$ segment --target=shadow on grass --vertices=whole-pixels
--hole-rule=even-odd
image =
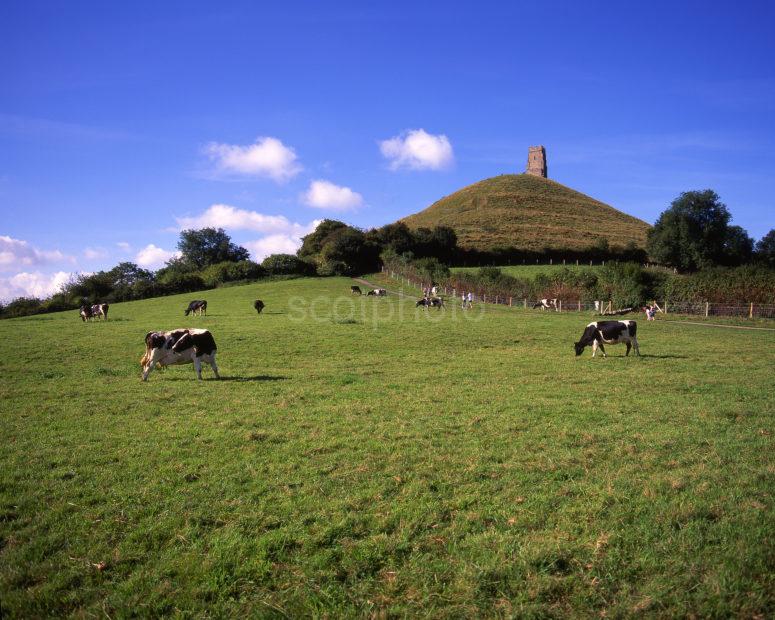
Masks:
[[[227,381],[236,382],[251,382],[278,381],[287,380],[289,377],[281,376],[262,375],[248,376],[221,376],[219,380],[204,370],[203,373],[203,382],[218,381],[223,382]],[[197,382],[196,375],[189,376],[164,376],[163,381],[178,381]],[[164,371],[160,371],[162,374]]]
[[[680,355],[667,354],[663,355],[641,354],[641,358],[665,359],[690,359],[688,356]]]
[[[289,377],[282,376],[260,375],[256,375],[254,376],[248,376],[244,377],[236,376],[221,376],[220,381],[248,382],[253,381],[278,381],[287,380]]]

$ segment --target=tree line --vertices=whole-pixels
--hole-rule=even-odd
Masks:
[[[296,254],[273,254],[259,263],[250,260],[248,250],[233,243],[224,229],[208,228],[182,231],[177,246],[180,254],[156,271],[146,270],[131,262],[122,262],[109,270],[79,275],[47,299],[22,297],[0,306],[0,317],[5,318],[77,308],[83,303],[118,302],[201,290],[229,284],[274,277],[327,276],[351,276],[374,272],[388,264],[426,274],[431,281],[441,282],[450,277],[448,266],[482,266],[554,260],[606,261],[641,263],[650,261],[690,273],[721,266],[732,267],[749,264],[775,269],[775,229],[771,230],[756,244],[742,227],[731,225],[731,213],[712,190],[682,193],[661,215],[649,233],[646,250],[631,244],[626,247],[609,246],[607,239],[601,238],[584,250],[547,248],[541,251],[528,251],[512,247],[478,250],[460,247],[454,230],[445,226],[411,229],[401,221],[365,231],[336,220],[326,219],[311,233],[304,237]],[[481,284],[490,286],[494,272],[483,271]]]

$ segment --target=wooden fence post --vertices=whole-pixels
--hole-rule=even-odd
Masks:
[[[524,309],[527,309],[527,300],[525,297],[523,300],[523,305]]]
[[[557,307],[558,312],[562,312],[562,300],[559,300],[558,303],[558,309]]]
[[[582,309],[581,306],[581,302],[579,298],[578,303],[578,310],[580,313]]]
[[[664,305],[664,313],[667,314],[668,314],[668,302],[669,301],[665,300]]]
[[[512,307],[512,297],[509,297],[509,307]]]
[[[749,318],[753,319],[753,309],[754,305],[751,301],[749,313]]]
[[[483,294],[483,303],[486,303],[487,299],[486,301],[486,294]]]
[[[709,315],[709,304],[710,303],[706,302],[705,307],[705,317],[707,318]]]

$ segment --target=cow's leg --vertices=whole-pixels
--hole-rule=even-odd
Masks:
[[[220,377],[217,366],[215,357],[215,353],[213,353],[212,355],[211,353],[210,365],[215,375],[216,379],[220,379]]]
[[[626,351],[625,356],[629,356],[630,350],[632,346],[629,340],[626,343]]]
[[[202,378],[201,374],[202,370],[201,365],[201,361],[199,357],[195,355],[193,361],[197,376],[200,381]]]
[[[598,346],[598,342],[597,340],[593,340],[592,345],[592,357],[594,358],[596,355],[597,350]]]
[[[637,339],[638,338],[634,337],[632,339],[632,344],[634,348],[636,356],[640,356],[639,348],[638,344]]]

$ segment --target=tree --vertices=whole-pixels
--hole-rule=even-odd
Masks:
[[[731,216],[726,206],[720,202],[719,196],[711,190],[685,192],[672,202],[670,208],[662,213],[653,228],[649,231],[647,247],[650,257],[657,262],[674,266],[686,271],[693,271],[719,263],[723,263],[727,255],[726,245],[729,235],[729,223]]]
[[[775,267],[775,229],[772,229],[758,241],[756,245],[756,255],[757,259],[771,267]]]
[[[753,255],[754,241],[742,227],[734,225],[727,228],[726,238],[724,244],[724,249],[725,255],[722,262],[726,265],[733,266],[738,266],[750,262]]]
[[[339,230],[329,236],[321,252],[321,274],[336,275],[355,275],[374,270],[379,266],[379,246],[368,240],[363,232],[354,228],[349,227]]]
[[[249,259],[249,252],[244,248],[231,243],[231,239],[222,228],[205,228],[197,230],[182,230],[177,246],[182,255],[182,260],[200,269],[209,265],[227,261],[235,262]]]
[[[416,239],[412,232],[405,223],[401,222],[388,224],[378,229],[374,229],[367,233],[367,237],[380,245],[385,249],[391,248],[398,255],[408,252],[414,252],[416,245]]]
[[[334,233],[340,230],[349,228],[347,224],[336,220],[324,219],[316,228],[313,232],[302,238],[302,244],[297,253],[300,258],[313,260],[317,259],[327,239]]]

